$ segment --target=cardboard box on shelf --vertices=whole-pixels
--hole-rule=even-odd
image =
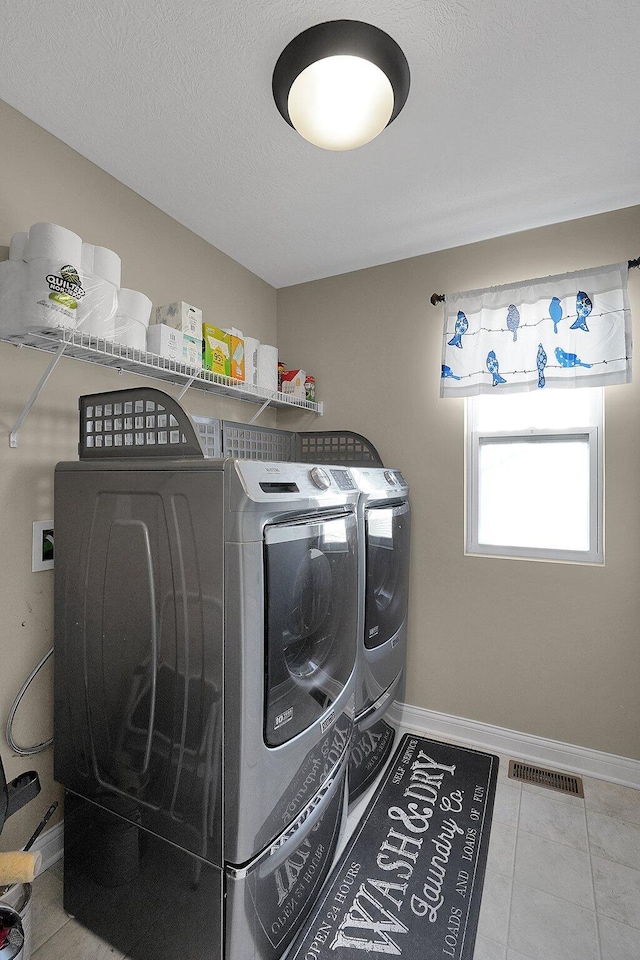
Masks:
[[[290,394],[301,399],[306,399],[305,385],[306,375],[305,371],[301,369],[285,370],[282,374],[282,392]]]
[[[202,351],[202,338],[197,339],[183,334],[183,363],[201,370],[203,364]]]
[[[225,331],[229,336],[230,346],[230,376],[235,379],[241,381],[245,381],[245,349],[243,333],[236,328],[230,328]]]
[[[230,343],[230,336],[223,330],[205,322],[202,326],[202,362],[205,369],[222,376],[230,377],[231,362]]]
[[[164,324],[153,324],[147,330],[147,350],[151,353],[180,363],[184,362],[183,355],[184,338],[182,333],[174,328]]]
[[[202,336],[202,310],[182,301],[156,307],[154,322],[158,324],[165,324],[178,330],[188,337],[200,341]]]

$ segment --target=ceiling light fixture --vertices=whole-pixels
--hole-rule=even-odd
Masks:
[[[404,53],[396,42],[382,30],[364,22],[349,20],[338,20],[318,24],[302,32],[285,47],[275,66],[272,83],[273,95],[279,111],[285,120],[309,142],[328,150],[349,150],[371,141],[398,116],[407,99],[410,83],[409,67]]]

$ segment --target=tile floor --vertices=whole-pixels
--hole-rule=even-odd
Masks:
[[[584,777],[585,799],[570,797],[542,788],[517,783],[507,778],[508,758],[501,758],[487,867],[474,960],[640,960],[640,791]],[[34,881],[32,960],[122,960],[124,955],[107,945],[65,914],[62,907],[63,865],[60,861]],[[349,814],[348,829],[352,829],[368,801],[368,792]]]

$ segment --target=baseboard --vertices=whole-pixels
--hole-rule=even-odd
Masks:
[[[426,736],[442,737],[515,758],[640,789],[640,761],[500,727],[426,709],[395,701],[389,712],[390,719]],[[42,852],[42,873],[64,855],[64,821],[60,822],[42,834],[31,849]]]
[[[445,714],[396,701],[390,711],[390,716],[395,722],[428,736],[442,737],[462,742],[497,753],[547,766],[640,789],[640,761],[570,744],[552,740],[480,722]]]
[[[48,830],[44,831],[36,841],[31,849],[34,852],[39,851],[42,855],[42,863],[39,873],[44,872],[63,856],[64,848],[64,823],[61,821]]]

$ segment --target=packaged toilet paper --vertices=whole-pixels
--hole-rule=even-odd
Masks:
[[[145,352],[147,351],[147,326],[134,318],[120,314],[114,318],[114,327],[113,340],[118,344]]]
[[[24,260],[25,251],[28,238],[28,232],[17,232],[12,235],[10,239],[9,254],[9,260],[16,261],[20,261]]]
[[[78,235],[57,224],[39,222],[30,227],[24,250],[24,257],[28,264],[26,288],[23,299],[22,328],[26,330],[49,328],[76,328],[79,306],[86,294],[81,267],[82,241]]]
[[[37,257],[27,263],[27,285],[23,300],[23,330],[33,330],[47,328],[76,328],[78,319],[78,308],[86,294],[83,277],[79,268],[79,260],[74,263]]]
[[[118,302],[118,292],[115,286],[109,282],[92,274],[83,273],[83,285],[85,289],[85,295],[77,310],[77,329],[82,333],[98,339],[115,340],[115,324]]]
[[[117,311],[115,319],[115,327],[114,338],[117,343],[143,351],[149,349],[147,345],[147,331],[152,310],[152,302],[146,295],[138,291],[122,287],[117,293]]]

